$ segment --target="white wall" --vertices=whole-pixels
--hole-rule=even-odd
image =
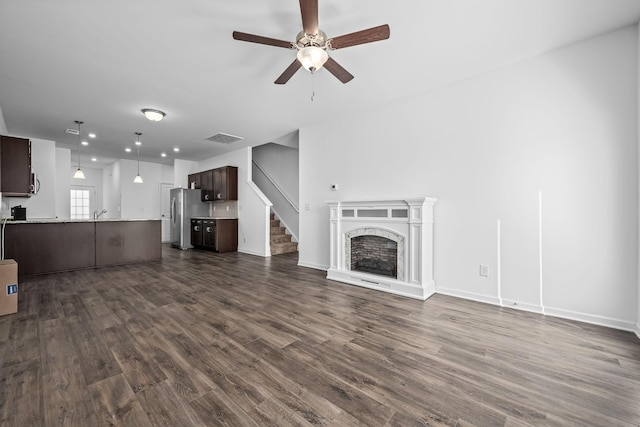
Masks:
[[[198,162],[175,159],[174,162],[174,188],[188,188],[188,175],[192,173],[199,172],[198,166]]]
[[[299,231],[299,214],[297,210],[299,206],[299,149],[273,143],[269,143],[253,148],[252,153],[253,159],[259,166],[253,165],[253,181],[269,199],[273,204],[273,211],[292,235],[294,241],[298,241]],[[299,132],[294,132],[296,138]]]
[[[552,314],[632,330],[637,317],[638,180],[637,175],[637,29],[633,26],[425,93],[370,112],[300,129],[301,265],[327,269],[329,228],[327,200],[374,199],[421,195],[439,198],[435,208],[434,273],[437,291],[498,304],[500,296],[507,305]],[[498,288],[498,219],[501,223],[501,293]],[[490,265],[490,278],[479,277],[479,264]],[[330,192],[330,184],[340,184],[339,192]]]
[[[253,159],[265,169],[270,176],[294,203],[297,207],[299,203],[299,149],[293,148],[272,143],[268,143],[254,148],[252,152]]]
[[[203,171],[224,166],[238,166],[238,251],[261,256],[270,256],[268,242],[268,206],[264,197],[251,180],[251,167],[252,163],[251,146],[198,162],[195,170],[190,170],[189,173]],[[185,187],[187,178],[185,175],[184,182]]]
[[[69,191],[73,174],[68,173],[71,168],[71,152],[69,149],[57,147],[55,151],[56,155],[55,156],[56,166],[55,164],[56,176],[55,203],[55,216],[59,219],[70,219],[70,193]],[[73,169],[73,173],[75,173],[75,169]]]
[[[637,56],[638,60],[636,77],[638,82],[638,104],[637,108],[638,114],[638,129],[637,133],[638,151],[638,157],[637,161],[638,166],[637,171],[638,176],[639,202],[640,203],[640,30],[639,33]],[[637,314],[637,318],[635,328],[636,335],[640,338],[640,247],[637,254],[637,308],[636,306]],[[637,238],[640,246],[640,204],[638,208],[639,215],[638,217],[639,225],[639,232]]]
[[[161,217],[160,200],[160,184],[163,178],[163,165],[145,162],[140,162],[140,174],[143,179],[143,183],[139,184],[132,182],[136,175],[138,166],[137,162],[132,160],[123,159],[119,161],[120,169],[121,218],[128,219],[158,219]]]
[[[121,213],[121,203],[120,180],[120,162],[118,161],[103,168],[102,172],[103,178],[103,198],[102,207],[108,211],[103,217],[113,219],[118,219],[122,218]]]
[[[1,106],[0,107],[0,134],[3,135],[7,135],[8,131],[4,117]]]

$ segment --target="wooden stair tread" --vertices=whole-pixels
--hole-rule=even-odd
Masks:
[[[288,253],[297,252],[299,243],[291,241],[291,235],[286,233],[286,227],[282,226],[280,220],[278,220],[273,212],[270,212],[270,245],[271,255],[276,255]]]
[[[298,243],[296,242],[285,242],[281,243],[272,243],[271,246],[271,255],[275,255],[287,253],[296,252],[297,250]]]

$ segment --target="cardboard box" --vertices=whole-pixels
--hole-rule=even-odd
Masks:
[[[14,259],[7,260],[0,260],[0,315],[4,315],[17,313],[18,309],[18,266]]]

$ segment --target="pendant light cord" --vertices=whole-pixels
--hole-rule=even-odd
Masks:
[[[84,123],[81,121],[76,120],[75,122],[77,125],[78,135],[77,133],[78,147],[78,170],[80,170],[80,149],[81,145],[80,138],[80,125]]]

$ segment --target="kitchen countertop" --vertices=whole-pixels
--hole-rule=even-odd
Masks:
[[[21,220],[7,220],[6,223],[9,224],[26,224],[49,223],[90,223],[113,222],[120,222],[143,221],[157,221],[161,220],[160,218],[154,219],[108,219],[110,218],[96,220],[92,219],[64,219],[42,218],[33,218],[35,219]],[[2,221],[4,224],[4,219]]]

